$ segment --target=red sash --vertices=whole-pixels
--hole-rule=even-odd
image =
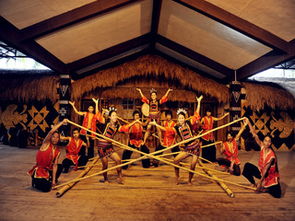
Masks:
[[[262,184],[265,188],[275,185],[279,183],[279,174],[277,164],[277,160],[274,152],[270,149],[266,156],[264,158],[265,148],[263,148],[260,153],[260,156],[258,164],[259,169],[262,175],[266,167],[266,166],[273,158],[274,160],[274,162],[270,167]]]
[[[71,138],[69,143],[66,148],[66,158],[70,160],[76,165],[78,165],[78,161],[80,157],[79,155],[78,155],[81,149],[83,142],[81,139],[78,139],[78,143],[77,144],[74,138]]]
[[[50,176],[49,171],[52,171],[54,162],[58,156],[59,156],[60,152],[57,148],[54,148],[52,144],[49,144],[46,150],[42,151],[39,149],[36,155],[36,165],[27,173],[35,178],[44,178],[48,180]]]
[[[231,161],[235,161],[233,162],[238,165],[240,164],[240,160],[238,158],[238,150],[237,143],[235,139],[233,139],[232,143],[232,147],[233,149],[231,150],[229,145],[228,142],[223,142],[224,148],[225,148],[224,151],[224,155],[225,155],[227,160]]]

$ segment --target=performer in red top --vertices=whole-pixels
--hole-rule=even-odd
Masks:
[[[136,149],[141,149],[139,150],[145,153],[147,153],[151,152],[149,150],[144,143],[143,138],[143,129],[144,123],[140,121],[141,115],[140,111],[136,110],[133,113],[133,117],[134,121],[131,123],[127,125],[124,126],[122,130],[127,133],[129,133],[129,139],[128,146],[129,146]],[[128,150],[124,150],[123,152],[122,159],[125,160],[130,159],[133,152]],[[149,168],[150,166],[150,159],[143,159],[142,162],[142,167],[145,168]],[[123,169],[127,169],[128,165],[122,167]]]
[[[67,122],[66,119],[58,124],[52,127],[48,134],[45,138],[41,146],[36,155],[36,164],[28,173],[32,178],[32,187],[33,187],[44,192],[49,192],[52,186],[56,185],[58,178],[61,173],[62,169],[62,165],[58,164],[58,159],[60,155],[60,152],[57,146],[60,139],[60,136],[57,130],[61,125]]]
[[[67,146],[66,147],[66,157],[63,161],[62,163],[63,167],[63,171],[64,173],[68,173],[70,166],[73,165],[75,166],[75,170],[77,170],[77,167],[86,165],[87,161],[87,157],[81,155],[81,150],[82,146],[87,147],[86,143],[82,140],[80,138],[79,128],[74,128],[72,132],[72,137],[61,137],[62,140],[68,140],[69,142]]]
[[[88,108],[88,112],[78,111],[74,105],[76,103],[72,102],[69,102],[73,108],[76,114],[77,113],[79,115],[84,117],[83,120],[82,126],[86,128],[96,132],[96,122],[98,117],[102,117],[101,116],[94,113],[94,108],[91,104]],[[90,135],[92,134],[84,129],[83,129],[80,131],[81,135],[81,139],[88,145],[88,152],[87,157],[90,158],[94,157],[94,140]],[[86,150],[83,146],[81,150],[82,157],[86,155]],[[93,98],[92,100],[95,102],[96,106],[96,112],[98,108],[98,100],[97,100]]]
[[[279,181],[279,174],[277,162],[277,158],[275,153],[271,146],[271,136],[265,136],[263,141],[260,140],[254,129],[248,119],[246,121],[250,128],[250,130],[257,143],[261,148],[259,161],[258,162],[258,168],[254,165],[250,163],[246,163],[242,174],[255,186],[257,186],[257,192],[266,192],[270,193],[273,197],[277,198],[281,198],[281,189]],[[260,179],[256,185],[254,177]]]
[[[240,168],[240,161],[238,157],[238,147],[237,143],[239,139],[247,124],[243,124],[237,135],[234,138],[233,132],[229,131],[226,133],[227,139],[222,145],[221,150],[220,149],[221,154],[225,155],[225,158],[218,158],[217,161],[219,165],[221,165],[225,166],[230,173],[239,177],[241,173]]]
[[[212,130],[213,128],[214,121],[218,121],[224,119],[227,115],[228,117],[229,113],[224,114],[222,117],[218,118],[211,116],[211,110],[208,109],[206,112],[206,116],[201,119],[201,123],[203,126],[203,133],[207,132],[208,130]],[[216,148],[214,145],[203,149],[202,152],[202,157],[212,162],[215,162],[216,160]],[[202,141],[203,145],[207,145],[213,143],[214,141],[214,139],[213,132],[202,137]]]
[[[159,106],[164,103],[167,102],[169,93],[174,90],[172,89],[168,89],[164,96],[159,100],[157,100],[157,92],[156,90],[152,88],[150,92],[151,100],[147,99],[143,94],[141,90],[142,89],[137,88],[136,89],[140,94],[142,98],[142,102],[143,102],[149,105],[150,109],[149,110],[149,120],[151,121],[155,120],[158,124],[159,123],[160,117],[160,113]],[[150,133],[151,127],[153,125],[148,125],[147,130],[144,137],[144,143],[146,143],[146,139],[147,139]],[[161,132],[158,128],[157,133],[160,138],[161,136]]]
[[[159,125],[154,121],[149,124],[151,124],[155,125],[162,130],[168,132],[172,130],[179,135],[182,140],[186,140],[192,138],[194,130],[192,130],[192,125],[197,124],[199,124],[200,119],[201,119],[199,114],[200,108],[200,104],[203,97],[201,95],[197,100],[198,102],[197,109],[194,114],[189,120],[185,120],[187,113],[184,109],[178,109],[177,113],[178,117],[178,121],[177,125],[173,128],[166,128]],[[202,145],[200,139],[195,139],[197,140],[191,141],[186,143],[184,148],[183,149],[174,159],[174,164],[175,164],[179,165],[181,161],[185,159],[190,156],[192,156],[192,159],[190,169],[194,170],[201,150],[200,146]],[[176,181],[176,185],[180,183],[179,171],[179,168],[175,168]],[[189,177],[188,182],[191,186],[192,184],[192,180],[194,173],[189,172]]]
[[[176,125],[176,124],[172,119],[172,113],[170,110],[166,110],[168,111],[165,111],[165,115],[166,119],[162,124],[163,127],[166,128],[166,131],[164,131],[161,142],[160,143],[156,148],[155,151],[156,152],[159,150],[166,148],[174,144],[175,144],[176,138],[176,134],[174,130],[170,130],[173,129]],[[179,147],[178,146],[171,149],[172,152],[176,152],[180,151]],[[156,168],[158,166],[159,162],[160,161],[154,160],[153,159],[153,164]],[[163,152],[159,154],[156,155],[160,155],[164,153]]]

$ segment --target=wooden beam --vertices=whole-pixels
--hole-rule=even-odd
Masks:
[[[288,50],[286,55],[286,53],[282,53],[275,50],[272,51],[259,58],[248,64],[242,67],[237,70],[237,76],[238,80],[243,80],[257,73],[265,70],[275,66],[281,63],[295,58],[295,39],[288,43]]]
[[[181,4],[202,14],[213,19],[218,22],[219,22],[240,32],[271,48],[286,52],[288,49],[288,42],[282,39],[268,31],[261,28],[233,14],[206,1],[200,0],[173,0],[176,2]]]
[[[217,71],[225,75],[229,78],[231,79],[232,78],[234,74],[234,70],[227,67],[207,57],[196,52],[177,43],[160,35],[157,35],[156,41],[161,44],[167,47],[196,61],[203,64],[208,67]]]
[[[15,47],[15,48],[28,56],[32,57],[32,58],[46,66],[59,73],[68,73],[68,70],[65,64],[38,44],[34,41],[33,40],[29,40],[24,42],[20,42],[21,35],[19,30],[5,19],[6,18],[0,17],[0,39],[4,42],[11,46]]]
[[[59,29],[81,21],[94,16],[111,11],[131,3],[138,1],[143,1],[141,0],[101,0],[93,2],[72,10],[45,20],[33,25],[23,29],[21,31],[22,38],[19,40],[24,41],[30,39],[34,39],[41,36]]]
[[[117,66],[118,66],[126,62],[134,60],[137,58],[146,54],[150,54],[151,52],[151,48],[147,48],[129,55],[125,57],[119,58],[118,60],[112,61],[97,68],[94,68],[92,69],[79,74],[75,73],[76,72],[71,72],[71,76],[73,80],[77,80],[85,77],[96,73],[103,70]]]
[[[153,0],[153,10],[152,15],[151,32],[153,42],[152,40],[151,45],[152,43],[151,47],[154,48],[155,46],[155,39],[158,32],[158,29],[160,17],[161,12],[162,0]]]
[[[98,62],[112,57],[119,54],[123,53],[136,47],[138,47],[145,44],[149,44],[151,41],[151,34],[149,33],[144,35],[143,35],[125,42],[119,44],[89,56],[73,62],[68,64],[70,71],[75,72],[75,71]]]

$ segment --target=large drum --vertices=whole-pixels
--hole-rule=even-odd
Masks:
[[[149,105],[145,103],[142,105],[141,111],[142,109],[142,113],[145,117],[149,117]]]

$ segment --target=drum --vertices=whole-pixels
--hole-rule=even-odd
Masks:
[[[145,117],[149,117],[149,105],[145,103],[142,105],[141,111],[142,109],[142,113]]]

